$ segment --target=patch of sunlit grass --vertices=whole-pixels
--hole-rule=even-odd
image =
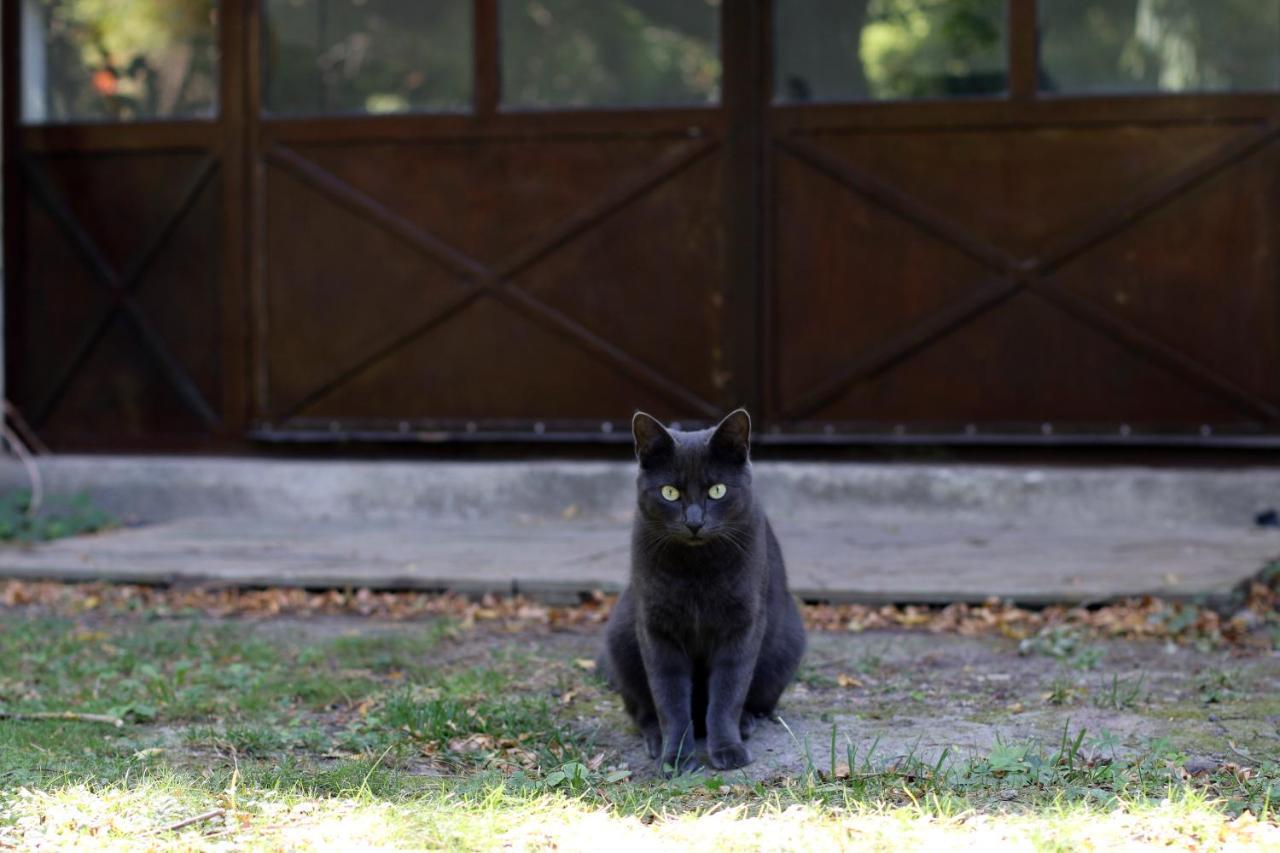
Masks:
[[[959,801],[930,798],[904,807],[883,802],[797,802],[782,791],[768,797],[736,798],[694,806],[652,798],[645,804],[618,805],[583,796],[500,783],[463,788],[445,782],[409,795],[382,796],[356,779],[352,788],[331,796],[297,789],[238,787],[235,782],[217,793],[163,772],[134,782],[96,787],[79,784],[37,790],[21,789],[0,794],[0,846],[117,849],[320,849],[397,848],[606,850],[645,847],[709,850],[786,849],[790,850],[964,848],[983,849],[998,845],[1024,849],[1105,849],[1146,845],[1166,849],[1275,849],[1280,843],[1280,826],[1247,812],[1233,818],[1220,804],[1188,789],[1171,789],[1168,798],[1146,802],[1113,802],[1108,806],[1056,803],[978,812]],[[187,818],[215,813],[208,818],[178,829],[166,829]]]

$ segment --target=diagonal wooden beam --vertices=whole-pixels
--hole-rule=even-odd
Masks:
[[[1005,258],[1014,276],[1007,281],[986,284],[980,291],[930,315],[914,327],[861,354],[838,370],[835,376],[817,386],[783,411],[784,418],[806,417],[830,403],[855,384],[871,379],[914,355],[1024,289],[1030,289],[1060,309],[1131,350],[1141,352],[1179,377],[1265,420],[1280,421],[1280,409],[1239,386],[1215,370],[1170,347],[1125,319],[1118,318],[1102,307],[1043,281],[1043,277],[1213,178],[1222,171],[1260,151],[1280,137],[1280,123],[1272,121],[1253,132],[1234,139],[1209,156],[1188,166],[1157,186],[1139,194],[1063,240],[1058,247],[1039,258]],[[914,202],[897,190],[881,183],[872,199],[892,210]],[[832,160],[831,166],[847,166],[822,150],[799,139],[777,144],[790,148],[798,143]],[[936,234],[961,249],[943,230],[935,230]],[[945,230],[947,221],[936,217],[933,225]],[[854,169],[845,168],[850,177],[859,175]],[[913,215],[905,217],[924,227]]]
[[[1215,370],[1171,347],[1160,340],[1093,302],[1059,286],[1040,281],[1031,286],[1030,291],[1060,309],[1129,349],[1143,355],[1188,382],[1265,421],[1280,422],[1280,409],[1241,387]]]
[[[141,341],[143,346],[159,366],[162,374],[184,403],[206,428],[213,429],[219,425],[220,419],[189,375],[170,351],[163,339],[150,324],[129,295],[122,297],[123,314],[130,322]]]
[[[366,355],[334,377],[330,377],[275,417],[288,419],[298,414],[383,360],[403,349],[424,333],[453,317],[478,298],[516,292],[509,281],[656,187],[693,165],[717,147],[715,140],[703,140],[659,161],[653,168],[635,178],[618,184],[597,202],[567,218],[491,270],[484,268],[480,280],[408,331]],[[503,301],[520,308],[525,317],[538,317],[558,334],[569,338],[596,357],[604,356],[626,373],[664,396],[714,416],[718,409],[558,312],[521,291]],[[371,213],[382,204],[345,185],[339,177],[329,175],[327,189],[336,194],[353,194],[352,203],[361,205],[360,212]],[[388,210],[389,220],[379,222],[389,229],[417,227]],[[298,156],[301,165],[324,171]],[[414,239],[407,231],[402,237]]]
[[[519,289],[508,284],[495,289],[494,296],[526,317],[560,336],[569,340],[593,355],[604,358],[632,379],[683,407],[687,407],[712,418],[719,414],[719,408],[666,377],[655,369],[611,343],[576,321]]]
[[[863,171],[807,140],[792,137],[776,139],[775,144],[781,149],[847,188],[996,271],[1007,273],[1016,271],[1022,267],[1023,261],[916,201],[908,195],[889,184]]]
[[[387,343],[362,356],[354,363],[334,376],[327,379],[302,396],[285,410],[273,416],[280,419],[292,418],[383,360],[390,357],[406,347],[419,337],[448,320],[491,291],[494,285],[485,283],[469,286],[455,294],[447,302],[409,330]]]
[[[202,159],[181,190],[178,205],[146,241],[137,256],[119,276],[119,287],[125,290],[134,289],[167,242],[194,206],[205,188],[218,170],[216,155],[210,154]]]
[[[501,279],[513,278],[595,226],[615,212],[626,206],[694,164],[720,145],[717,140],[705,139],[662,159],[650,170],[614,187],[598,202],[568,217],[542,236],[518,251],[497,266],[497,277]]]
[[[33,409],[32,422],[37,427],[43,426],[58,406],[69,389],[72,382],[103,338],[117,314],[118,306],[113,303],[103,315],[90,333],[81,343],[69,362],[52,384],[44,400]]]
[[[1232,139],[1217,151],[1181,170],[1152,188],[1139,193],[1102,215],[1092,223],[1069,235],[1035,262],[1035,268],[1042,275],[1053,271],[1105,241],[1121,233],[1138,222],[1210,180],[1226,169],[1246,159],[1273,142],[1280,136],[1280,122],[1271,121],[1254,131]]]
[[[792,420],[804,419],[837,399],[850,388],[884,373],[932,345],[1018,293],[1028,285],[1028,279],[1010,276],[987,281],[965,296],[938,309],[911,327],[864,351],[837,371],[833,377],[821,383],[784,409],[782,417]]]
[[[492,280],[495,276],[487,266],[420,227],[371,196],[359,191],[340,178],[290,149],[276,144],[265,153],[266,160],[283,168],[326,196],[359,215],[366,218],[429,258],[460,277],[475,280]]]
[[[52,385],[49,393],[36,409],[33,421],[42,425],[58,406],[118,315],[123,312],[137,332],[143,348],[158,365],[163,375],[191,411],[208,427],[216,426],[219,419],[184,369],[171,354],[160,335],[151,327],[129,295],[129,291],[137,283],[189,211],[217,169],[217,161],[211,156],[202,160],[182,190],[179,204],[146,242],[143,249],[123,276],[117,273],[39,169],[23,158],[24,172],[36,195],[91,267],[95,278],[110,292],[113,303],[79,347],[69,363]]]
[[[117,286],[119,281],[118,273],[102,253],[94,240],[83,228],[40,169],[33,164],[28,156],[20,156],[20,164],[24,178],[32,189],[36,197],[57,223],[94,274],[102,283],[112,287]]]

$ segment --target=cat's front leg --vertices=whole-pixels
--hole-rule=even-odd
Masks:
[[[693,666],[688,656],[681,648],[660,638],[646,637],[641,643],[646,672],[662,735],[662,749],[658,765],[665,776],[694,771],[699,765],[696,754],[691,711]]]
[[[754,656],[735,652],[720,654],[712,663],[709,674],[707,720],[707,747],[709,764],[717,770],[735,769],[751,763],[752,758],[743,741],[743,707],[754,671]]]

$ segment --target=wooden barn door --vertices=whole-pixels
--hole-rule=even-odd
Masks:
[[[1280,429],[1280,142],[1280,4],[1111,0],[968,0],[954,3],[775,0],[773,11],[773,99],[769,112],[767,412],[775,431],[800,437],[894,441],[1196,442],[1270,440]]]
[[[6,333],[8,394],[40,437],[56,448],[193,447],[240,440],[244,426],[242,314],[242,245],[234,223],[239,220],[243,103],[241,4],[236,0],[137,0],[127,21],[100,5],[57,0],[18,0],[4,4]]]
[[[251,185],[255,438],[279,441],[315,439],[622,438],[637,406],[671,419],[708,419],[739,398],[728,341],[735,309],[728,291],[728,202],[753,188],[729,186],[726,168],[736,157],[727,107],[735,81],[720,61],[737,35],[722,20],[720,3],[703,0],[442,0],[428,4],[407,0],[265,0],[252,23],[257,54]]]

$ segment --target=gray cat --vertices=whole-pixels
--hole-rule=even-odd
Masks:
[[[750,417],[740,408],[714,428],[697,431],[669,430],[648,414],[636,413],[632,423],[639,468],[637,512],[633,528],[631,577],[609,620],[603,667],[665,774],[696,770],[695,738],[705,736],[709,765],[722,770],[741,767],[753,761],[745,743],[759,717],[772,715],[782,692],[793,677],[806,645],[801,615],[788,590],[781,550],[762,509],[754,498],[749,457]]]

